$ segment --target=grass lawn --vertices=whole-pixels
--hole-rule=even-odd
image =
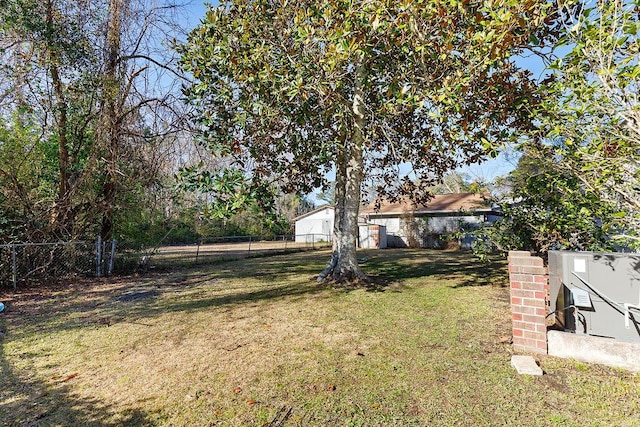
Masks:
[[[363,252],[363,269],[376,279],[377,286],[370,289],[348,289],[317,285],[313,279],[330,255],[325,251],[250,259],[137,278],[83,281],[47,291],[32,289],[0,294],[8,309],[0,315],[0,426],[156,425],[185,426],[219,425],[240,426],[356,426],[499,425],[640,426],[640,377],[623,371],[543,356],[536,356],[546,374],[541,377],[519,376],[511,366],[510,317],[505,263],[480,264],[465,253],[421,250],[384,250]]]

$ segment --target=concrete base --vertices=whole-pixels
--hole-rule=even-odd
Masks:
[[[543,373],[542,369],[538,366],[533,357],[529,356],[521,355],[513,355],[511,359],[511,363],[513,367],[517,370],[518,374],[533,375],[539,376],[544,374]]]
[[[614,339],[583,335],[557,331],[548,331],[547,335],[548,345],[548,354],[555,357],[570,358],[584,362],[602,364],[607,366],[625,369],[634,372],[640,372],[640,343],[636,342],[627,342],[619,341]]]

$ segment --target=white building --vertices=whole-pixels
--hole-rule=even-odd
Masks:
[[[309,242],[330,241],[332,237],[334,220],[334,207],[326,205],[295,218],[295,242]]]

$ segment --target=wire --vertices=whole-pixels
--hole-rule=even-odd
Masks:
[[[572,305],[567,306],[563,308],[555,310],[549,313],[545,316],[545,319],[552,315],[553,314],[558,313],[556,312],[564,311],[570,308],[576,309],[576,306],[572,304]]]

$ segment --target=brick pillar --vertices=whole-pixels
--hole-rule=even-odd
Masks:
[[[547,352],[546,324],[547,304],[549,300],[549,290],[548,273],[542,258],[532,256],[528,251],[510,251],[508,256],[512,318],[513,345],[514,349],[527,352],[543,353]]]

